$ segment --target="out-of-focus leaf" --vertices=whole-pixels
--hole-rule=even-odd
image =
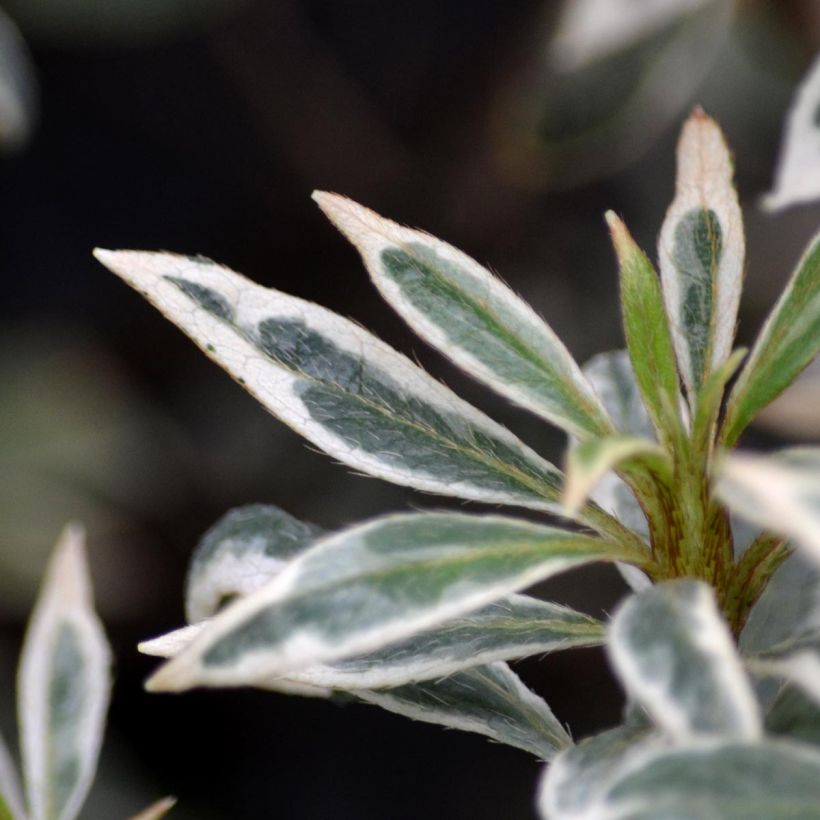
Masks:
[[[612,618],[608,648],[616,670],[631,698],[643,705],[655,722],[680,743],[704,736],[755,740],[761,733],[761,720],[758,705],[727,626],[720,616],[711,587],[699,582],[686,580],[663,584],[629,597]]]
[[[4,740],[0,734],[0,820],[25,820],[25,815],[21,784],[15,763],[9,750]]]
[[[512,595],[495,603],[372,653],[310,668],[287,676],[290,681],[323,689],[356,690],[397,686],[420,681],[441,678],[470,667],[580,646],[600,645],[603,641],[605,627],[597,620],[567,608],[522,595]],[[143,653],[167,658],[177,656],[208,626],[202,622],[141,643],[139,648]],[[271,679],[269,688],[276,688],[277,679]]]
[[[252,504],[232,510],[217,521],[201,539],[190,561],[186,586],[185,606],[188,623],[195,623],[214,615],[222,605],[230,600],[253,592],[284,568],[298,553],[310,546],[324,532],[318,527],[298,520],[273,505]]]
[[[72,820],[79,812],[95,773],[110,693],[110,651],[100,623],[93,609],[92,590],[85,557],[83,531],[75,526],[69,526],[61,537],[46,573],[43,588],[32,615],[22,651],[18,679],[18,710],[22,756],[28,802],[32,820]]]
[[[773,532],[789,538],[816,562],[820,562],[820,448],[804,447],[783,450],[771,455],[756,455],[740,453],[725,456],[718,466],[715,491],[727,505],[739,515]]]
[[[798,687],[792,686],[784,686],[766,715],[765,725],[767,733],[783,736],[795,740],[820,746],[820,706],[817,702],[806,697]]]
[[[726,447],[734,445],[741,433],[758,412],[783,392],[815,357],[820,349],[820,236],[816,236],[808,247],[780,298],[770,314],[731,392],[721,434]]]
[[[387,516],[319,541],[259,590],[239,600],[216,616],[190,647],[160,669],[148,683],[152,689],[182,690],[196,685],[252,685],[255,680],[301,671],[317,663],[328,663],[381,648],[438,625],[569,568],[597,560],[646,560],[646,556],[595,538],[508,518],[444,513]]]
[[[403,356],[351,321],[309,302],[254,284],[240,275],[210,261],[160,253],[96,251],[97,258],[144,295],[273,413],[317,446],[352,467],[383,479],[424,490],[493,503],[515,504],[558,512],[561,472],[524,445],[508,431],[466,403]]]
[[[386,301],[401,315],[420,336],[470,374],[504,396],[579,438],[613,433],[611,422],[577,364],[549,326],[499,279],[464,253],[425,233],[400,226],[341,196],[316,191],[313,197],[330,220],[359,250],[373,281]]]
[[[485,735],[493,740],[525,750],[544,760],[551,760],[558,751],[571,745],[572,740],[543,700],[528,689],[505,663],[499,662],[470,669],[439,680],[382,690],[357,693],[362,700],[409,718]]]
[[[755,418],[755,424],[789,439],[820,441],[820,414],[816,411],[820,403],[820,360],[815,358],[785,391],[757,414]]]
[[[131,820],[158,820],[166,815],[177,802],[176,798],[172,797],[166,797],[157,801],[138,814],[131,818]]]
[[[664,296],[681,374],[689,394],[690,405],[694,408],[697,392],[710,373],[729,357],[734,336],[744,266],[745,244],[741,211],[733,184],[733,165],[727,145],[717,123],[697,109],[685,124],[678,144],[676,194],[664,221],[659,240],[659,257]]]
[[[27,48],[11,19],[0,10],[0,149],[6,150],[19,148],[27,141],[34,125],[37,103],[37,89],[34,68]]]
[[[772,191],[762,199],[762,205],[769,210],[778,210],[797,204],[820,199],[820,121],[817,116],[820,105],[820,57],[814,62],[799,86],[786,118],[786,123]]]

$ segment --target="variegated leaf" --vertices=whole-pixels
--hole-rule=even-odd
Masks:
[[[85,557],[83,532],[78,526],[69,526],[61,537],[46,573],[44,583],[27,631],[18,674],[18,709],[23,767],[31,820],[71,820],[78,814],[94,776],[103,732],[110,691],[110,651],[100,623],[93,609],[92,590]]]
[[[3,805],[10,820],[25,820],[24,804],[19,776],[12,756],[1,734],[0,737],[0,820],[4,820],[3,815]]]
[[[35,123],[37,104],[37,88],[35,70],[31,57],[25,43],[13,21],[5,12],[0,12],[0,146],[4,149],[16,149],[21,147],[28,139]]]
[[[508,398],[576,436],[605,435],[612,432],[612,424],[572,357],[550,327],[522,300],[490,272],[457,249],[422,232],[400,226],[343,197],[316,191],[313,198],[336,226],[358,249],[378,290],[420,336],[477,379]]]
[[[720,615],[711,588],[700,582],[686,580],[663,584],[630,597],[618,610],[612,619],[608,647],[614,666],[630,697],[645,707],[655,722],[677,741],[686,742],[698,737],[715,736],[755,739],[761,735],[761,720],[758,706],[727,626]]]
[[[817,807],[820,803],[820,753],[810,746],[785,740],[743,742],[722,739],[675,748],[647,748],[645,754],[635,754],[628,764],[621,767],[617,777],[608,783],[605,790],[585,813],[551,814],[549,820],[682,820],[748,820],[753,817],[769,820],[808,819],[817,817]]]
[[[166,815],[177,802],[176,798],[172,797],[166,797],[157,801],[138,814],[131,818],[131,820],[159,820]]]
[[[763,198],[763,206],[769,210],[779,210],[793,205],[812,201],[820,198],[820,127],[818,123],[817,112],[820,105],[820,58],[817,58],[801,82],[788,113],[775,178],[773,190]]]
[[[745,244],[741,211],[732,181],[733,171],[731,156],[717,123],[697,109],[684,126],[678,146],[676,195],[666,216],[659,239],[659,256],[663,290],[679,365],[693,408],[696,394],[708,374],[729,356],[733,341],[744,266]]]
[[[633,553],[596,538],[508,518],[447,513],[388,516],[323,539],[256,592],[241,599],[216,616],[207,629],[188,648],[158,671],[149,682],[150,688],[178,690],[197,685],[227,685],[283,675],[381,648],[440,624],[566,569],[596,560],[647,560],[644,552]]]
[[[771,455],[734,454],[725,456],[718,466],[715,493],[736,513],[766,529],[789,538],[816,562],[820,562],[820,448],[791,448]]]
[[[780,395],[814,359],[820,349],[820,234],[813,239],[804,254],[783,293],[770,314],[730,395],[722,430],[722,439],[727,447],[733,446],[744,429],[759,411]]]
[[[189,623],[195,623],[213,615],[226,603],[256,590],[285,567],[290,560],[310,546],[324,532],[318,527],[298,520],[273,505],[252,504],[231,510],[216,522],[200,540],[189,565],[185,598],[186,616]]]
[[[97,258],[150,300],[273,413],[320,448],[354,468],[389,481],[423,490],[491,503],[504,503],[557,512],[560,472],[521,443],[515,436],[463,401],[407,359],[351,321],[314,304],[253,283],[226,268],[209,261],[161,253],[96,250]]]
[[[630,359],[626,350],[598,354],[583,365],[583,370],[619,431],[631,436],[653,439],[654,430],[639,391]],[[631,530],[648,540],[649,534],[646,518],[632,491],[625,482],[613,473],[607,473],[598,483],[590,497],[605,510],[611,513]],[[648,587],[650,582],[646,575],[634,566],[618,562],[617,566],[623,577],[634,590],[639,591]]]
[[[343,659],[331,664],[320,664],[290,675],[289,680],[322,689],[354,690],[393,687],[415,682],[440,678],[471,667],[581,646],[593,646],[603,643],[604,626],[595,619],[565,607],[521,595],[513,595],[471,613],[369,654]],[[203,623],[181,629],[142,643],[139,648],[143,653],[167,658],[175,656],[185,649],[207,626]],[[257,687],[259,681],[249,681]]]
[[[619,263],[621,304],[625,334],[635,379],[657,434],[662,439],[668,437],[670,425],[680,426],[680,419],[668,417],[678,412],[680,401],[679,379],[672,340],[659,279],[650,261],[634,241],[623,223],[611,210],[606,216]]]
[[[571,738],[544,701],[528,689],[505,663],[499,662],[473,668],[439,680],[382,690],[356,693],[363,700],[409,718],[484,735],[498,742],[525,750],[544,760],[551,760],[558,751],[571,745]]]
[[[758,675],[776,678],[790,682],[798,687],[817,704],[820,705],[820,631],[813,636],[805,636],[802,641],[795,641],[790,644],[786,643],[762,655],[748,659],[747,663],[752,671]]]
[[[786,737],[798,741],[820,746],[820,706],[816,701],[806,697],[798,687],[792,686],[784,686],[766,715],[766,733]]]
[[[639,464],[660,472],[671,472],[671,466],[666,463],[665,451],[652,441],[625,436],[610,436],[612,437],[588,439],[573,447],[568,451],[566,467],[567,478],[563,499],[567,514],[571,517],[575,514],[593,493],[594,488],[607,473],[631,464]]]

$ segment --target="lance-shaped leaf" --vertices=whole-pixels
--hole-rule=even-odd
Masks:
[[[539,788],[538,805],[541,817],[546,820],[593,819],[602,795],[606,792],[607,787],[624,767],[629,765],[635,755],[644,756],[647,744],[653,744],[656,740],[647,728],[635,726],[620,726],[584,740],[558,755],[544,774]]]
[[[670,424],[679,425],[679,419],[667,419],[669,408],[676,412],[680,402],[679,380],[670,330],[659,279],[650,261],[633,240],[625,226],[611,210],[606,216],[619,263],[621,303],[625,335],[635,378],[658,435],[663,439],[667,437]]]
[[[440,680],[383,690],[357,693],[360,699],[409,718],[484,735],[498,742],[525,750],[544,760],[551,760],[558,751],[571,745],[571,738],[544,701],[528,689],[506,664],[500,662],[470,669]]]
[[[769,740],[750,743],[724,740],[673,748],[656,748],[635,756],[630,765],[622,767],[619,777],[609,784],[595,806],[585,814],[550,814],[550,820],[580,820],[657,820],[661,818],[684,818],[688,820],[745,820],[752,817],[780,820],[815,817],[820,800],[820,753],[810,746],[785,740]]]
[[[783,450],[773,455],[734,454],[725,456],[718,465],[715,492],[735,512],[762,527],[791,539],[815,561],[820,563],[820,448],[804,447]]]
[[[567,480],[564,492],[564,504],[569,516],[573,516],[582,506],[602,478],[609,472],[619,468],[635,465],[663,474],[671,473],[671,465],[667,464],[665,451],[653,441],[625,436],[610,436],[612,437],[588,439],[573,447],[568,451],[566,464]]]
[[[314,199],[339,230],[357,247],[380,293],[423,339],[452,359],[460,367],[501,394],[578,437],[612,433],[611,422],[579,368],[557,336],[529,306],[481,265],[451,246],[424,233],[400,226],[341,196],[316,191]]]
[[[820,236],[816,236],[808,247],[780,298],[769,316],[731,393],[722,430],[722,438],[727,447],[734,445],[741,433],[758,412],[780,395],[811,362],[820,350]]]
[[[663,290],[679,365],[692,407],[697,392],[708,374],[729,356],[734,336],[737,311],[742,282],[745,249],[742,216],[732,181],[733,170],[731,158],[718,124],[697,109],[684,126],[678,146],[676,195],[666,216],[659,239],[659,257]]]
[[[260,589],[223,610],[192,645],[158,671],[149,682],[150,688],[179,690],[198,685],[227,685],[296,672],[318,663],[327,663],[384,647],[470,611],[559,572],[594,560],[643,560],[647,557],[592,537],[502,517],[442,513],[388,516],[321,540]]]
[[[604,640],[604,626],[600,621],[565,607],[521,595],[512,595],[469,614],[374,652],[312,667],[289,675],[290,681],[324,689],[352,690],[391,687],[443,677],[468,668],[502,660],[508,660],[575,647],[600,645]],[[207,621],[191,627],[186,627],[139,644],[142,653],[168,658],[178,655],[207,627]],[[250,679],[249,684],[260,686],[260,681]],[[272,679],[268,688],[272,688],[278,680]]]
[[[185,597],[186,615],[189,623],[195,623],[211,616],[226,603],[256,590],[286,566],[289,561],[312,544],[323,532],[319,527],[298,520],[273,505],[252,504],[232,510],[217,521],[200,540],[189,565]]]
[[[773,190],[763,198],[763,206],[769,210],[778,210],[795,204],[807,202],[820,198],[820,126],[817,115],[820,104],[820,57],[814,62],[798,88],[788,113],[775,178]]]
[[[3,809],[11,820],[25,820],[25,815],[23,797],[18,772],[11,754],[1,734],[0,737],[0,818],[3,818]]]
[[[505,503],[556,511],[561,474],[505,429],[463,401],[406,358],[352,322],[312,303],[255,284],[226,268],[206,260],[160,253],[95,251],[97,258],[150,300],[274,414],[321,449],[354,468],[389,481],[423,490],[492,503]]]
[[[69,526],[61,537],[46,573],[44,583],[28,627],[18,674],[18,713],[23,764],[31,820],[70,820],[77,815],[93,779],[103,732],[110,691],[110,652],[100,623],[93,609],[92,590],[85,557],[83,532],[79,527]]]
[[[608,648],[615,667],[629,695],[647,710],[655,722],[679,742],[707,735],[751,739],[761,736],[761,722],[758,706],[727,626],[719,614],[712,589],[703,583],[688,580],[664,584],[632,596],[619,609],[612,620]]]
[[[158,820],[166,815],[177,802],[176,798],[172,797],[166,797],[157,801],[138,814],[131,818],[131,820]]]

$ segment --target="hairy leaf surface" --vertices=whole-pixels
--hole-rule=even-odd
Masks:
[[[110,653],[102,628],[93,608],[92,591],[85,558],[83,532],[77,527],[69,527],[62,536],[47,570],[44,583],[27,630],[18,676],[18,710],[23,766],[31,820],[70,820],[77,816],[93,779],[102,738],[110,688]]]
[[[312,303],[258,285],[216,263],[169,254],[97,250],[98,259],[144,295],[252,393],[270,411],[323,450],[352,467],[383,479],[427,491],[492,503],[513,504],[556,512],[561,473],[506,430],[460,399],[403,356],[354,323]]]
[[[193,644],[165,666],[148,682],[155,689],[183,689],[196,685],[226,685],[297,672],[317,663],[327,663],[384,647],[470,611],[559,572],[594,560],[644,560],[644,555],[635,555],[596,538],[507,518],[444,513],[388,516],[321,540],[260,589],[219,613]]]
[[[820,562],[820,448],[803,447],[787,449],[771,455],[754,455],[742,453],[725,456],[718,467],[715,491],[730,508],[743,517],[773,532],[789,538],[816,562]]]
[[[629,695],[646,708],[655,722],[679,742],[706,736],[716,736],[754,739],[761,735],[761,722],[758,706],[727,626],[719,614],[712,589],[701,582],[683,580],[660,585],[628,598],[612,618],[608,648],[615,667]]]
[[[544,760],[551,760],[558,751],[571,745],[571,738],[543,700],[528,689],[506,664],[500,662],[470,669],[439,680],[383,690],[356,693],[361,699],[406,717],[484,735],[498,742],[525,750]]]
[[[812,241],[763,327],[730,395],[722,431],[722,438],[727,447],[734,445],[741,433],[758,412],[780,395],[810,363],[820,350],[820,236],[816,236]]]
[[[371,653],[311,667],[305,671],[292,673],[289,677],[291,681],[325,689],[354,690],[397,686],[414,682],[440,678],[464,669],[501,660],[508,660],[580,646],[600,645],[604,640],[604,625],[595,619],[565,607],[521,595],[512,595],[469,614],[446,622],[437,627]],[[142,643],[139,648],[143,653],[167,658],[180,654],[206,627],[205,623],[181,629]],[[259,687],[259,681],[249,681]]]
[[[455,248],[420,231],[405,228],[341,196],[316,191],[314,198],[328,217],[358,249],[380,293],[423,339],[452,359],[461,368],[506,397],[576,436],[601,435],[612,432],[610,421],[580,369],[556,335],[534,311],[488,270]]]
[[[685,124],[678,145],[676,194],[664,221],[659,241],[659,256],[663,290],[679,365],[693,407],[696,394],[708,374],[729,356],[734,336],[738,304],[742,283],[745,249],[742,216],[732,181],[733,171],[731,156],[717,123],[697,109]]]

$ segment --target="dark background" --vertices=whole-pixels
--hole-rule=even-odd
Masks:
[[[686,111],[697,100],[722,123],[737,154],[738,183],[747,216],[749,264],[739,339],[750,340],[820,218],[815,206],[764,216],[756,200],[770,184],[785,107],[820,41],[820,20],[811,2],[739,3],[732,23],[709,38],[670,30],[609,61],[574,75],[549,70],[544,57],[560,4],[531,2],[256,0],[232,3],[153,2],[73,4],[68,0],[17,0],[5,6],[26,37],[39,87],[39,115],[26,142],[0,159],[0,264],[3,286],[0,314],[0,724],[11,739],[14,661],[47,554],[67,519],[85,521],[99,606],[117,657],[116,683],[100,774],[84,817],[125,817],[162,793],[180,797],[173,818],[530,818],[540,765],[518,751],[357,705],[346,706],[246,690],[148,696],[140,684],[156,663],[136,653],[137,641],[181,625],[185,564],[199,536],[230,506],[264,500],[330,529],[384,511],[451,504],[347,473],[271,418],[152,309],[89,256],[92,247],[159,249],[205,254],[270,285],[351,315],[507,425],[547,457],[561,463],[562,436],[465,379],[415,339],[377,297],[355,253],[323,218],[309,198],[314,187],[342,192],[399,221],[426,228],[498,271],[548,319],[578,360],[621,345],[615,269],[601,215],[609,207],[619,212],[649,251],[673,191],[675,138]],[[516,665],[578,738],[619,721],[621,698],[600,652],[576,651]],[[592,568],[543,585],[542,594],[602,615],[625,590],[614,571]],[[690,71],[657,76],[663,47],[687,38]],[[640,98],[648,77],[669,91],[659,97]]]

